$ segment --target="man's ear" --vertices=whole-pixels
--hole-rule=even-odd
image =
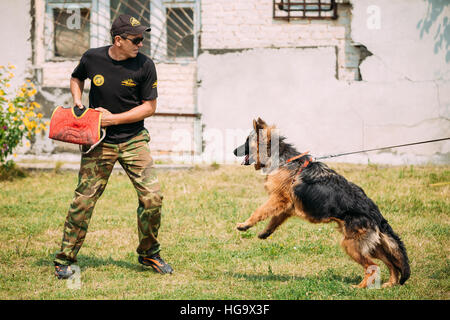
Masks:
[[[118,35],[117,34],[114,38],[114,44],[120,47],[121,45],[120,41],[118,41],[118,37],[119,39],[122,38]]]

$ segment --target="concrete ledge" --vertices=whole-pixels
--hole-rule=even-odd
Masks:
[[[24,169],[28,170],[47,171],[78,171],[81,163],[67,163],[60,161],[62,162],[16,162],[17,166]],[[195,166],[187,164],[154,164],[153,167],[157,170],[184,170],[191,169]],[[117,163],[114,167],[113,172],[124,172],[123,168]]]

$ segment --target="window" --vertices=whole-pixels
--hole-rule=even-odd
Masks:
[[[90,16],[90,10],[86,8],[74,10],[58,8],[53,8],[54,36],[54,53],[55,57],[65,57],[76,58],[81,56],[89,47],[90,43],[90,26],[89,22]]]
[[[199,0],[151,0],[151,16],[150,18],[152,31],[151,32],[151,56],[158,61],[175,61],[191,60],[197,57],[198,50],[199,16],[200,7]]]
[[[177,57],[194,57],[194,40],[193,29],[194,25],[193,18],[193,12],[192,8],[185,8],[182,7],[178,8],[168,8],[166,13],[167,23],[167,56],[172,58]]]
[[[78,59],[88,48],[97,47],[110,43],[109,29],[110,27],[109,0],[46,0],[46,6],[44,28],[44,43],[46,51],[46,60],[57,60]]]
[[[335,0],[273,0],[273,18],[280,20],[303,19],[337,19],[337,5]]]

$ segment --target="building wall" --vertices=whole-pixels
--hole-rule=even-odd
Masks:
[[[178,63],[157,63],[159,96],[157,112],[202,113],[201,120],[180,116],[150,118],[145,123],[152,136],[151,146],[157,155],[201,153],[202,143],[205,151],[199,160],[225,162],[236,162],[231,152],[248,132],[253,118],[259,116],[278,127],[300,150],[310,150],[315,156],[449,136],[450,70],[448,20],[450,5],[438,0],[380,0],[375,3],[368,0],[340,0],[338,20],[303,20],[279,21],[272,19],[272,0],[201,0],[200,54],[197,61]],[[15,45],[5,47],[0,54],[0,64],[13,63],[16,67],[16,85],[26,78],[34,79],[39,85],[38,101],[43,105],[45,114],[49,117],[55,105],[70,105],[71,97],[68,88],[70,74],[78,61],[47,61],[44,43],[45,0],[17,0],[12,7],[7,1],[0,2],[1,19],[0,26],[5,30],[4,41]],[[450,143],[443,142],[376,153],[340,158],[339,161],[392,163],[450,162]],[[44,137],[30,149],[22,148],[20,152],[38,155],[78,150],[67,144],[58,144]],[[87,104],[87,90],[84,99]]]
[[[222,161],[233,161],[232,148],[239,143],[237,137],[248,133],[253,118],[260,116],[269,123],[276,124],[284,135],[302,151],[310,150],[315,156],[393,145],[450,136],[449,117],[449,75],[448,32],[444,32],[445,20],[449,15],[449,6],[439,1],[406,0],[373,2],[368,0],[351,1],[351,6],[342,4],[337,21],[272,21],[271,1],[221,1],[203,0],[202,5],[202,55],[198,58],[199,92],[199,107],[208,131],[220,132],[210,146]],[[425,145],[339,158],[338,161],[361,162],[375,162],[395,164],[433,162],[450,162],[450,142]],[[349,74],[361,61],[360,51],[351,48],[364,45],[373,54],[364,59],[359,66],[362,81],[356,81]],[[237,134],[233,137],[226,134],[232,127]],[[421,20],[426,29],[421,29]]]
[[[0,1],[0,10],[2,18],[0,21],[0,27],[2,31],[2,49],[0,55],[0,65],[6,66],[10,63],[16,67],[13,71],[15,75],[11,82],[11,87],[15,87],[22,84],[25,78],[30,75],[30,68],[32,63],[31,59],[32,55],[31,34],[32,28],[30,6],[30,0],[16,0],[12,6],[10,1]]]

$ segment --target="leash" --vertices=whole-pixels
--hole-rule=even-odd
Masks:
[[[378,148],[369,149],[357,151],[343,153],[337,154],[333,154],[316,158],[309,157],[301,166],[299,166],[292,182],[292,185],[296,180],[296,179],[307,166],[312,162],[316,160],[320,160],[324,159],[337,157],[346,155],[362,153],[373,151],[382,150],[401,147],[416,145],[435,142],[447,140],[450,140],[450,137],[444,138],[430,140],[411,143],[391,146]],[[309,150],[297,156],[290,158],[286,161],[286,164],[299,159],[309,154]]]
[[[320,160],[330,158],[339,157],[341,156],[355,154],[368,152],[382,150],[401,147],[416,145],[435,142],[447,140],[450,140],[450,137],[446,137],[448,138],[443,138],[431,140],[417,142],[405,144],[390,146],[378,148],[369,149],[357,151],[343,153],[337,154],[332,154],[320,157],[315,158],[316,160]]]

